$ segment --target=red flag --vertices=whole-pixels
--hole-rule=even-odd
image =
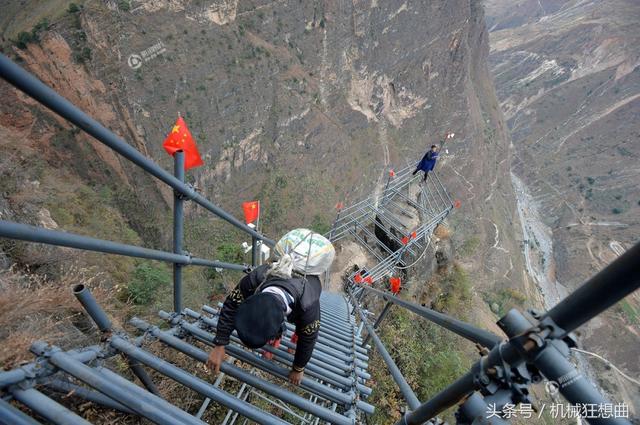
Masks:
[[[361,274],[359,273],[354,276],[354,281],[357,283],[361,283],[363,279],[362,278]]]
[[[338,202],[335,207],[338,211],[339,210],[343,209],[344,205],[343,206],[343,202]]]
[[[259,201],[252,201],[250,202],[243,202],[242,206],[245,217],[245,222],[248,224],[254,222],[259,216],[260,209],[259,205]]]
[[[411,234],[411,238],[415,238],[413,239],[417,238],[417,232],[415,231],[414,230]]]
[[[391,290],[394,294],[398,294],[400,290],[401,279],[398,277],[392,277],[389,279]]]
[[[401,241],[403,245],[407,245],[409,241],[409,237],[405,236],[403,236],[401,240]]]
[[[203,165],[203,162],[191,134],[188,129],[187,126],[182,117],[178,117],[177,121],[168,135],[163,144],[163,146],[167,153],[172,156],[178,151],[183,151],[185,158],[185,170]]]
[[[395,173],[393,169],[390,169],[389,174],[390,177],[395,177]]]
[[[457,209],[461,207],[461,201],[459,200],[455,200],[454,204],[454,208],[456,208]]]
[[[367,276],[364,278],[364,282],[369,284],[370,286],[373,282],[372,276]]]

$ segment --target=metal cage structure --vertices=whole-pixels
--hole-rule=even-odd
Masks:
[[[359,279],[367,279],[371,283],[390,276],[397,270],[406,270],[422,259],[430,246],[432,232],[448,215],[454,207],[454,202],[437,174],[432,171],[424,182],[418,183],[421,177],[413,174],[413,166],[408,166],[396,172],[390,171],[384,189],[348,207],[339,209],[332,227],[327,236],[334,243],[352,236],[370,255],[377,263],[369,269],[361,268],[351,273],[348,280]]]

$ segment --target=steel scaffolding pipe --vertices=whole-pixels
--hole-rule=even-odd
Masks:
[[[30,417],[20,410],[16,408],[2,398],[0,396],[0,424],[7,425],[40,425],[40,423]]]
[[[332,372],[310,363],[306,365],[305,373],[309,375],[325,381],[330,384],[347,391],[353,386],[353,379]],[[283,351],[274,348],[267,345],[262,348],[262,350],[272,353],[279,362],[288,367],[291,367],[293,362],[293,355]],[[181,320],[180,326],[194,335],[200,332],[200,336],[205,336],[209,339],[209,343],[213,344],[213,336],[209,333],[195,325]],[[357,387],[360,392],[367,395],[371,395],[371,389],[361,384],[356,384]],[[241,341],[236,337],[232,335],[231,340],[241,345]],[[226,345],[226,348],[231,347]]]
[[[58,379],[54,379],[43,383],[46,387],[58,392],[65,394],[72,394],[85,400],[99,404],[105,407],[120,411],[121,412],[131,414],[135,414],[135,412],[118,402],[98,392]]]
[[[349,222],[353,215],[358,212],[362,210],[364,204],[372,202],[374,197],[370,196],[364,199],[346,207],[341,210],[340,218],[339,222]],[[407,175],[406,172],[410,168],[408,167],[401,171],[397,172],[395,181],[389,184],[389,186],[382,191],[381,196],[383,196],[388,193],[392,190],[396,188],[400,188],[410,184],[413,178],[406,179]]]
[[[312,358],[316,363],[322,363],[318,365],[324,368],[324,363],[337,368],[343,368],[351,369],[354,360],[353,353],[346,354],[341,351],[334,350],[318,340],[315,346]],[[184,313],[190,317],[198,320],[209,329],[216,333],[217,322],[217,318],[209,318],[189,309],[185,309]],[[277,348],[269,346],[262,347],[267,351],[276,353],[274,350],[286,351],[284,347],[295,349],[296,345],[290,341],[292,331],[288,330],[281,341],[281,348]],[[357,367],[367,369],[367,363],[356,356],[355,363]],[[241,342],[237,337],[235,330],[231,335],[235,342],[241,344]],[[160,312],[161,317],[166,318],[168,317],[166,312]],[[362,378],[369,379],[370,376],[359,374]]]
[[[348,290],[351,299],[356,311],[360,317],[373,341],[376,348],[380,354],[393,378],[402,393],[404,398],[411,409],[416,409],[420,406],[420,402],[411,388],[408,384],[401,372],[386,349],[383,342],[380,339],[375,332],[373,328],[369,323],[365,315],[360,308],[357,302],[354,298],[350,290]]]
[[[99,305],[88,288],[82,284],[77,284],[72,287],[73,293],[102,333],[111,332],[112,325],[105,312]],[[151,378],[137,361],[127,358],[127,363],[134,374],[152,394],[159,395],[159,391]]]
[[[340,329],[333,329],[326,326],[323,329],[322,322],[319,330],[320,334],[327,334],[343,340],[350,341],[351,335],[344,332]],[[203,305],[202,308],[203,311],[214,316],[219,316],[219,310],[207,305]],[[286,322],[287,329],[291,331],[295,332],[295,325],[288,322]],[[219,303],[218,306],[221,307],[223,303]],[[361,341],[361,338],[357,338],[357,340]]]
[[[136,385],[132,382],[104,367],[98,367],[95,370],[106,379],[120,386],[134,396],[143,400],[150,406],[153,406],[158,409],[165,411],[183,423],[187,424],[200,425],[204,423],[199,418],[195,418],[194,416],[172,404],[162,398],[151,393]]]
[[[264,241],[268,246],[274,246],[276,242],[267,238],[240,221],[199,194],[190,186],[182,182],[107,129],[27,71],[14,63],[4,55],[0,53],[0,76],[12,85],[62,117],[75,125],[96,139],[171,187],[180,194],[193,201],[244,232]]]
[[[347,425],[354,424],[354,421],[349,419],[330,410],[317,405],[304,398],[284,389],[277,385],[264,380],[241,369],[227,362],[223,362],[221,366],[221,372],[262,391],[278,398],[322,419],[336,424]],[[209,354],[195,347],[176,337],[160,330],[160,329],[136,318],[132,318],[130,322],[132,325],[148,333],[167,345],[185,354],[202,363],[206,363]]]
[[[343,406],[349,406],[355,402],[357,408],[367,413],[372,414],[374,410],[374,406],[359,400],[355,401],[355,394],[350,394],[333,389],[321,384],[313,379],[304,376],[300,387],[304,389],[335,402]],[[246,351],[240,347],[231,344],[225,347],[228,354],[242,361],[259,368],[273,375],[288,380],[289,369],[280,366],[275,363],[265,360],[252,352]],[[181,329],[192,335],[201,341],[209,345],[213,345],[214,336],[202,329],[194,325],[184,321],[180,321],[178,325]]]
[[[11,392],[14,398],[22,403],[38,414],[52,423],[58,425],[92,425],[88,422],[68,409],[49,398],[37,390],[32,388],[28,389],[19,389],[15,388]]]
[[[187,387],[221,404],[238,412],[244,416],[261,424],[278,424],[283,425],[287,423],[272,415],[261,410],[246,402],[242,402],[229,394],[196,377],[173,365],[135,346],[123,338],[118,336],[113,336],[110,342],[111,346],[118,350],[165,375]]]
[[[41,360],[36,362],[30,363],[13,370],[5,372],[0,372],[0,390],[10,386],[35,377],[42,378],[52,375],[56,371],[51,367],[43,367],[48,365],[46,361]],[[66,352],[75,359],[81,362],[86,363],[91,361],[102,355],[100,346],[90,346],[80,350],[71,350]],[[31,351],[38,356],[41,356],[48,346],[45,342],[37,342],[32,344]]]
[[[316,349],[318,349],[337,358],[346,362],[352,362],[354,353],[345,348],[343,342],[336,343],[327,339],[323,336],[319,336],[316,345]],[[191,317],[199,320],[212,330],[215,331],[217,327],[217,318],[209,318],[189,309],[184,312]],[[357,362],[358,365],[366,368],[368,359],[365,349],[363,354],[360,350],[355,353]],[[162,311],[158,313],[164,318],[167,318],[168,313]],[[290,329],[288,335],[290,336],[292,329]],[[350,324],[344,323],[345,326]]]
[[[500,337],[488,331],[481,329],[449,316],[421,306],[406,301],[385,292],[366,286],[362,286],[366,292],[372,293],[409,310],[420,316],[425,318],[471,341],[488,348],[494,347],[502,341]]]
[[[160,393],[152,379],[147,373],[142,366],[137,360],[133,359],[127,357],[126,360],[129,367],[133,373],[140,381],[148,391],[154,394],[159,396]]]
[[[376,320],[373,326],[373,330],[377,329],[385,318],[389,311],[392,304],[391,302],[387,301],[380,314]],[[371,333],[368,333],[367,337],[363,341],[362,345],[366,345],[370,339],[371,337]],[[362,324],[366,323],[363,320]],[[355,305],[355,299],[354,301],[354,307]]]
[[[354,391],[344,392],[325,385],[319,381],[326,382],[321,379],[317,380],[304,377],[300,385],[302,389],[326,399],[347,407],[354,405],[360,410],[368,414],[373,414],[375,407],[363,401],[357,400]],[[258,368],[274,376],[287,380],[288,378],[289,369],[282,367],[275,363],[265,360],[259,356],[232,345],[228,345],[226,349],[229,355]],[[211,345],[211,339],[206,337],[196,329],[190,329],[193,331],[192,335],[198,340]]]
[[[186,265],[194,265],[245,271],[250,267],[247,265],[235,264],[203,259],[157,250],[88,237],[66,232],[51,230],[39,227],[2,220],[0,220],[0,237],[39,243],[62,246],[84,250],[155,260]]]
[[[182,245],[184,236],[184,200],[182,194],[175,190],[174,191],[173,226],[173,252],[179,255],[183,255]],[[173,301],[174,311],[178,312],[182,311],[182,271],[183,266],[181,264],[173,263]],[[178,151],[174,153],[174,177],[182,184],[184,184],[185,176],[185,159],[183,151]]]
[[[138,414],[158,424],[165,425],[175,424],[176,421],[183,422],[180,418],[178,418],[168,411],[176,407],[165,402],[166,406],[158,405],[151,405],[148,398],[142,399],[117,383],[110,380],[95,370],[77,361],[67,354],[54,348],[49,352],[49,359],[50,363],[69,374],[129,408]]]
[[[628,295],[640,288],[640,243],[638,243],[561,301],[544,315],[553,320],[556,325],[568,333],[575,329],[621,300]]]
[[[81,304],[85,310],[101,332],[106,332],[111,331],[112,327],[111,322],[105,313],[99,305],[88,288],[83,284],[77,284],[72,287],[73,294]]]
[[[487,412],[490,412],[491,407],[487,403],[487,402],[478,392],[474,392],[468,397],[465,400],[460,406],[458,413],[456,415],[459,422],[467,421],[467,423],[471,423],[475,420],[481,418],[485,421],[482,425],[506,425],[510,423],[494,414],[491,418],[487,418]]]

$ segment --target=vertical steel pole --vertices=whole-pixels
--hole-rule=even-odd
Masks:
[[[391,302],[387,301],[382,311],[375,322],[373,326],[373,330],[377,329],[388,313],[389,310],[392,304]],[[368,334],[367,335],[361,344],[363,347],[367,345],[372,335]]]
[[[184,231],[183,198],[179,192],[174,191],[174,213],[173,218],[174,222],[173,237],[173,252],[182,255],[182,246]],[[174,311],[178,313],[182,311],[182,265],[174,263],[173,267],[174,289],[173,293],[174,299]],[[174,154],[174,175],[180,182],[184,183],[185,178],[184,163],[184,151],[179,151]]]
[[[258,250],[257,249],[257,238],[252,236],[252,244],[251,263],[252,267],[256,267],[257,263]]]

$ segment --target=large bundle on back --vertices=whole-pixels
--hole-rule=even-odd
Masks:
[[[328,270],[332,263],[335,256],[335,250],[331,242],[323,236],[310,230],[301,228],[292,230],[283,236],[274,247],[274,251],[277,258],[281,258],[287,254],[292,260],[293,271],[301,274],[314,275],[319,275]]]

